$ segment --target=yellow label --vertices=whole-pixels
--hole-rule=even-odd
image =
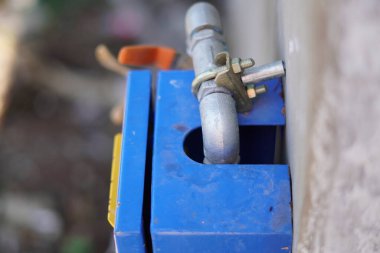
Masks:
[[[112,166],[111,174],[110,187],[109,197],[108,216],[108,221],[111,225],[113,228],[115,225],[116,214],[118,189],[119,179],[120,164],[121,148],[121,141],[122,137],[121,133],[119,133],[115,135],[114,140],[113,155]]]

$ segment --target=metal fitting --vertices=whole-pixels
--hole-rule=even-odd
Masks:
[[[266,80],[278,77],[284,76],[285,74],[285,68],[283,62],[284,61],[277,61],[272,63],[263,65],[258,67],[253,67],[245,70],[243,75],[241,79],[244,84],[253,83],[257,83]]]
[[[218,41],[220,43],[225,46],[225,43],[224,38],[222,34],[212,29],[208,29],[204,30],[200,30],[192,35],[187,41],[187,53],[191,55],[191,51],[192,52],[194,47],[201,41],[209,39]]]
[[[199,2],[192,5],[187,12],[185,22],[186,30],[186,34],[191,37],[197,32],[204,30],[209,29],[217,31],[222,35],[222,27],[220,18],[218,10],[212,5],[208,3],[204,2]]]
[[[237,117],[237,112],[246,112],[251,110],[252,106],[251,99],[262,93],[266,92],[266,86],[261,86],[255,87],[253,84],[264,80],[283,75],[284,69],[281,61],[256,68],[252,67],[255,63],[251,58],[242,60],[238,58],[231,59],[227,51],[218,11],[210,4],[202,2],[191,6],[186,15],[187,48],[188,54],[192,56],[196,76],[192,84],[192,91],[197,97],[200,103],[200,110],[202,127],[204,151],[205,157],[204,162],[216,164],[227,163],[239,163],[239,129]],[[252,84],[246,88],[244,84]]]
[[[255,63],[253,59],[249,58],[244,60],[242,60],[239,58],[233,58],[231,62],[231,65],[233,72],[237,74],[242,72],[245,69],[254,66]]]
[[[254,84],[248,84],[247,87],[247,93],[249,98],[252,99],[256,97],[257,95],[262,94],[267,92],[267,87],[265,85],[261,85],[257,87],[256,88]]]
[[[217,60],[214,61],[218,64],[220,64],[224,66],[217,67],[199,74],[195,77],[192,83],[192,92],[196,95],[198,92],[200,85],[204,82],[216,78],[218,74],[222,73],[229,70],[230,67],[225,63],[227,62],[222,63]],[[255,63],[253,59],[249,58],[248,59],[242,60],[239,58],[232,58],[230,66],[231,64],[232,71],[236,74],[237,74],[241,73],[244,69],[252,67]],[[225,53],[227,52],[222,52]]]
[[[217,65],[215,60],[215,56],[222,52],[226,51],[226,44],[224,40],[218,11],[210,4],[201,2],[191,6],[186,15],[186,25],[188,53],[193,59],[194,69],[196,76],[195,85],[193,84],[193,91],[197,96],[200,103],[200,108],[204,153],[205,156],[204,163],[221,164],[238,163],[240,150],[239,135],[239,131],[235,101],[230,90],[224,87],[218,86],[215,81],[216,74],[226,69]]]

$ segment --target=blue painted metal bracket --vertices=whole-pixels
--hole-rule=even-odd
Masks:
[[[142,253],[146,252],[146,241],[144,237],[143,218],[143,206],[144,184],[147,144],[151,82],[151,76],[149,71],[131,71],[128,77],[122,134],[122,147],[118,194],[114,235],[117,251],[121,253],[133,252],[134,253]]]
[[[237,252],[278,253],[291,252],[292,237],[290,179],[287,165],[269,164],[207,165],[195,162],[187,156],[184,150],[184,141],[187,135],[200,126],[198,102],[189,89],[194,76],[193,71],[167,71],[159,74],[157,91],[153,155],[151,223],[150,230],[154,252],[180,252],[185,253],[214,252]],[[282,90],[280,78],[266,82],[270,92],[259,97],[255,102],[253,111],[239,116],[239,125],[252,126],[284,126],[285,118],[282,112],[284,104],[281,95]]]
[[[287,165],[271,164],[205,165],[194,161],[187,156],[184,150],[184,141],[187,136],[200,126],[198,102],[189,89],[194,76],[193,71],[168,71],[159,73],[157,88],[153,153],[153,170],[151,190],[151,215],[150,234],[152,241],[153,252],[187,253],[204,252],[243,252],[274,253],[291,252],[292,237],[290,183]],[[146,171],[150,96],[151,77],[149,71],[133,71],[129,74],[122,137],[122,146],[118,198],[118,206],[116,211],[115,234],[116,249],[118,253],[141,252],[148,252],[149,238],[145,238],[143,219],[143,203],[150,200],[144,198],[144,179]],[[285,126],[281,80],[275,79],[265,83],[270,90],[255,100],[254,108],[250,113],[238,115],[240,125],[248,127],[248,132],[257,131],[250,126]],[[258,137],[259,147],[272,152],[273,148],[263,148],[272,145],[274,132],[271,130]],[[253,155],[253,151],[249,149],[248,156]]]

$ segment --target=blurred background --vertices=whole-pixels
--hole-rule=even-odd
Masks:
[[[114,134],[120,131],[120,127],[112,124],[109,116],[112,107],[123,102],[125,78],[102,68],[95,58],[95,47],[103,42],[115,56],[122,45],[151,44],[168,46],[185,53],[184,16],[193,0],[0,0],[0,252],[14,253],[57,252],[61,253],[114,252],[111,227],[106,220],[113,139]],[[292,179],[294,240],[292,252],[380,252],[380,172],[380,101],[377,96],[380,92],[380,4],[378,0],[353,0],[315,1],[293,0],[210,0],[220,11],[231,55],[241,57],[253,57],[258,65],[281,59],[287,64],[284,84],[286,108],[286,153],[290,166]]]
[[[0,0],[0,184],[0,252],[14,253],[19,252],[58,252],[67,253],[112,252],[112,230],[107,221],[108,196],[113,140],[114,135],[121,128],[112,124],[109,115],[112,106],[122,101],[124,94],[124,78],[102,68],[96,60],[94,52],[97,45],[104,42],[115,55],[124,44],[155,44],[169,46],[185,53],[184,15],[193,1],[150,0]],[[213,2],[222,11],[224,2]]]

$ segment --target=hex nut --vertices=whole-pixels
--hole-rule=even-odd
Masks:
[[[251,99],[255,98],[257,94],[256,93],[255,86],[253,84],[249,84],[248,86],[247,84],[247,94],[250,99]]]
[[[241,59],[239,58],[233,58],[231,62],[231,66],[233,71],[235,74],[240,73],[242,72],[241,63]]]

